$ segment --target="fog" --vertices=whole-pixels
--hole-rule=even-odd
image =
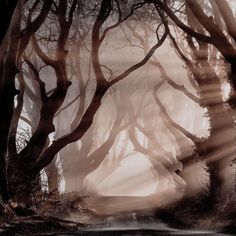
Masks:
[[[92,124],[81,139],[65,146],[55,157],[53,162],[41,171],[41,179],[44,191],[49,192],[56,188],[60,194],[75,192],[97,199],[89,203],[94,208],[99,207],[98,201],[104,197],[142,197],[143,208],[151,208],[165,205],[176,201],[185,195],[192,196],[209,187],[209,172],[207,168],[208,162],[225,159],[227,163],[231,160],[233,150],[232,141],[232,128],[227,126],[227,121],[220,117],[222,110],[227,110],[226,103],[231,90],[230,84],[224,79],[227,75],[227,67],[223,59],[211,48],[201,52],[216,54],[217,59],[212,59],[211,63],[201,65],[203,75],[198,81],[194,81],[194,69],[190,70],[179,53],[171,38],[167,38],[146,63],[135,70],[124,79],[113,85],[108,89],[101,101],[101,105],[95,114]],[[74,24],[75,29],[68,43],[68,53],[66,61],[67,76],[72,83],[68,90],[63,103],[53,119],[55,131],[49,135],[48,145],[52,145],[57,140],[64,137],[74,131],[85,115],[93,100],[96,91],[99,78],[98,73],[102,74],[109,82],[143,59],[157,39],[155,32],[155,24],[151,21],[148,30],[146,21],[130,20],[108,32],[98,52],[99,56],[99,72],[93,62],[95,56],[91,57],[92,44],[91,40],[93,19],[84,19],[86,27],[81,27],[80,33]],[[20,121],[18,129],[31,129],[32,134],[36,127],[39,119],[37,114],[43,103],[39,98],[38,86],[29,77],[25,79],[27,92],[24,96],[25,104],[22,113],[23,120]],[[31,56],[33,61],[40,69],[39,74],[45,84],[47,94],[52,93],[58,82],[57,75],[51,67],[44,65],[35,51]],[[204,146],[199,144],[210,137],[213,128],[212,118],[217,116],[219,135],[208,142],[211,148],[217,146],[216,150],[205,157]],[[187,57],[193,53],[185,41],[181,43],[181,37],[185,38],[171,25],[170,32],[175,36],[180,48],[186,53]],[[53,42],[46,42],[39,44],[48,56],[56,54]],[[115,198],[116,207],[123,210],[130,204],[125,201]],[[232,175],[232,170],[223,163],[221,176]],[[138,199],[129,207],[133,210],[142,208]],[[184,161],[190,157],[196,161],[185,166]],[[106,24],[111,25],[116,21],[110,18]],[[36,96],[37,106],[32,101],[32,94]],[[24,119],[30,119],[34,124],[30,126]],[[79,42],[73,43],[78,37],[82,37]],[[37,38],[43,37],[43,33],[39,32]],[[192,62],[192,67],[197,67],[197,63]],[[23,64],[25,71],[30,70]],[[217,77],[217,81],[213,81],[212,77]]]

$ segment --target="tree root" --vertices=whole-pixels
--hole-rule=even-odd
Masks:
[[[22,235],[31,235],[37,233],[63,232],[70,232],[75,231],[84,226],[84,224],[52,217],[44,217],[37,215],[33,216],[21,217],[17,217],[17,220],[12,220],[11,222],[7,221],[0,221],[0,235],[7,236],[12,236],[17,234]]]

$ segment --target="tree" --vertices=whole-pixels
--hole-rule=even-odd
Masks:
[[[164,33],[154,46],[149,51],[143,59],[112,79],[108,81],[103,72],[99,57],[99,51],[104,40],[108,32],[115,28],[132,15],[137,6],[131,7],[131,13],[123,17],[118,0],[114,6],[112,1],[108,0],[101,1],[92,30],[92,65],[96,80],[95,90],[93,96],[83,114],[79,114],[81,118],[75,122],[72,130],[68,133],[50,143],[49,136],[56,130],[53,122],[56,115],[65,100],[68,90],[71,85],[68,75],[67,62],[66,63],[68,51],[67,48],[70,34],[70,30],[75,12],[78,8],[78,0],[53,2],[49,0],[43,2],[40,7],[40,1],[36,1],[24,12],[27,14],[26,27],[22,30],[21,28],[22,10],[24,6],[22,1],[19,1],[10,25],[9,35],[4,38],[3,43],[7,43],[8,36],[9,49],[7,54],[2,53],[2,61],[1,76],[2,80],[1,95],[2,110],[4,115],[0,119],[1,137],[1,194],[6,203],[9,199],[27,207],[32,203],[32,193],[39,188],[39,179],[40,171],[49,165],[54,159],[57,153],[69,144],[81,139],[89,129],[94,121],[94,117],[101,105],[102,99],[109,89],[115,84],[127,77],[134,71],[144,65],[149,59],[158,47],[162,45],[168,33],[168,28],[164,28]],[[32,130],[32,134],[24,147],[18,152],[11,140],[17,140],[15,131],[18,123],[21,116],[19,115],[23,109],[22,103],[30,99],[33,105],[35,101],[29,97],[22,100],[22,95],[25,91],[24,81],[19,77],[19,87],[16,91],[15,77],[18,71],[25,70],[24,64],[20,69],[19,64],[22,57],[28,68],[28,75],[38,89],[40,96],[40,108],[38,121],[36,126]],[[59,32],[56,36],[52,47],[54,51],[45,52],[44,45],[39,36],[41,31],[47,24],[52,19],[59,28]],[[44,67],[49,68],[53,71],[55,80],[55,87],[50,91],[48,91],[45,75],[37,66],[37,60],[40,60]],[[118,15],[118,21],[102,30],[109,19],[113,8],[117,9]],[[14,103],[15,95],[20,92],[18,99],[18,104],[15,108]],[[27,55],[27,51],[32,51],[38,59],[34,62],[32,54]],[[34,11],[40,12],[32,21]],[[28,93],[32,96],[32,92],[28,89]]]
[[[37,31],[41,25],[44,21],[51,7],[52,1],[45,1],[42,7],[40,14],[31,22],[31,15],[34,10],[35,6],[31,8],[28,20],[28,23],[25,29],[21,30],[20,25],[21,20],[22,16],[22,9],[23,5],[22,1],[18,1],[15,11],[12,9],[9,13],[14,11],[10,25],[9,23],[10,19],[9,18],[6,27],[9,25],[9,30],[5,30],[5,34],[1,44],[1,62],[0,73],[1,75],[0,100],[2,108],[3,116],[1,116],[0,123],[1,133],[0,138],[1,142],[0,153],[1,158],[0,162],[1,178],[1,195],[6,201],[9,197],[7,193],[8,192],[7,187],[7,156],[9,152],[8,149],[8,139],[10,131],[11,121],[13,116],[14,106],[14,98],[19,92],[15,87],[15,75],[20,71],[17,67],[21,57],[25,49],[29,42],[31,36],[33,32]],[[20,49],[18,52],[18,47]],[[37,5],[38,3],[34,3]],[[6,53],[7,47],[8,49]]]
[[[1,29],[0,38],[0,42],[1,44],[7,32],[12,16],[17,4],[17,0],[12,1],[4,0],[6,1],[2,1],[0,6],[1,10],[1,19],[0,19],[2,23],[1,24],[2,28]]]
[[[217,204],[222,200],[224,190],[229,177],[221,173],[229,167],[234,158],[235,149],[234,146],[235,133],[234,122],[234,97],[235,70],[234,72],[235,50],[233,45],[235,39],[233,22],[235,21],[232,11],[232,9],[227,1],[210,1],[210,3],[206,3],[202,1],[186,1],[182,4],[170,5],[176,1],[145,1],[154,3],[158,8],[162,9],[171,20],[170,27],[177,27],[187,35],[182,38],[177,32],[177,37],[186,40],[187,48],[184,45],[183,40],[179,45],[171,34],[169,35],[176,50],[188,68],[194,79],[200,96],[199,102],[202,106],[207,108],[211,126],[210,135],[206,140],[199,140],[195,141],[196,149],[196,153],[201,159],[205,161],[209,169],[210,177],[210,188],[209,197],[206,204],[209,209],[215,209]],[[221,58],[220,53],[231,68],[227,78],[232,86],[231,96],[227,102],[230,106],[226,106],[222,98],[222,82],[221,77],[222,69],[217,61]],[[191,164],[194,157],[192,156],[182,161],[187,165]],[[222,143],[221,136],[225,136],[225,142]],[[221,118],[224,113],[224,119]],[[180,10],[184,7],[184,11]]]

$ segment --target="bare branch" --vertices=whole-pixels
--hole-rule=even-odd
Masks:
[[[170,124],[182,133],[194,143],[198,140],[196,136],[192,134],[185,129],[174,121],[170,116],[167,111],[163,104],[161,102],[159,98],[158,99],[157,91],[160,85],[156,85],[158,86],[155,86],[153,94],[156,102],[160,108],[162,113],[163,113]]]
[[[63,107],[59,109],[55,115],[55,118],[57,116],[63,111],[72,105],[75,101],[79,99],[80,95],[81,94],[78,95],[71,101]]]
[[[221,14],[223,18],[228,32],[234,40],[235,42],[236,40],[236,20],[233,14],[232,10],[229,5],[229,3],[225,0],[215,0],[216,3]]]
[[[168,6],[165,2],[166,1],[162,2],[161,0],[147,0],[147,2],[157,4],[160,8],[164,10],[169,17],[173,20],[173,22],[185,32],[198,39],[204,42],[211,43],[212,43],[212,41],[211,37],[201,34],[193,30],[188,26],[181,21]]]
[[[32,79],[34,79],[38,82],[40,89],[41,99],[43,100],[47,99],[46,91],[45,86],[45,84],[41,79],[38,71],[33,64],[33,63],[30,62],[28,58],[24,57],[24,62],[28,65],[29,69],[33,72],[34,76],[34,78]]]
[[[34,49],[35,50],[37,54],[46,65],[50,65],[51,67],[55,67],[55,61],[47,56],[42,50],[39,45],[37,41],[36,37],[33,33],[32,38],[32,42]]]
[[[111,81],[109,82],[109,86],[111,86],[120,81],[126,77],[134,71],[148,62],[148,61],[152,56],[156,50],[158,48],[162,45],[167,36],[169,31],[167,30],[169,29],[165,28],[165,31],[163,35],[159,41],[153,46],[142,60],[138,63],[132,66],[125,71],[121,74]]]

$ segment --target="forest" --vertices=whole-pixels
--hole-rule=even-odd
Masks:
[[[169,234],[178,229],[182,235],[187,235],[187,230],[218,233],[236,233],[236,27],[236,3],[232,0],[23,0],[1,0],[0,5],[0,162],[0,235],[33,235],[37,233],[64,232],[77,232],[88,229],[102,230],[106,226],[123,225],[127,228],[133,224],[140,229],[144,224],[154,225],[159,234],[163,224]]]

